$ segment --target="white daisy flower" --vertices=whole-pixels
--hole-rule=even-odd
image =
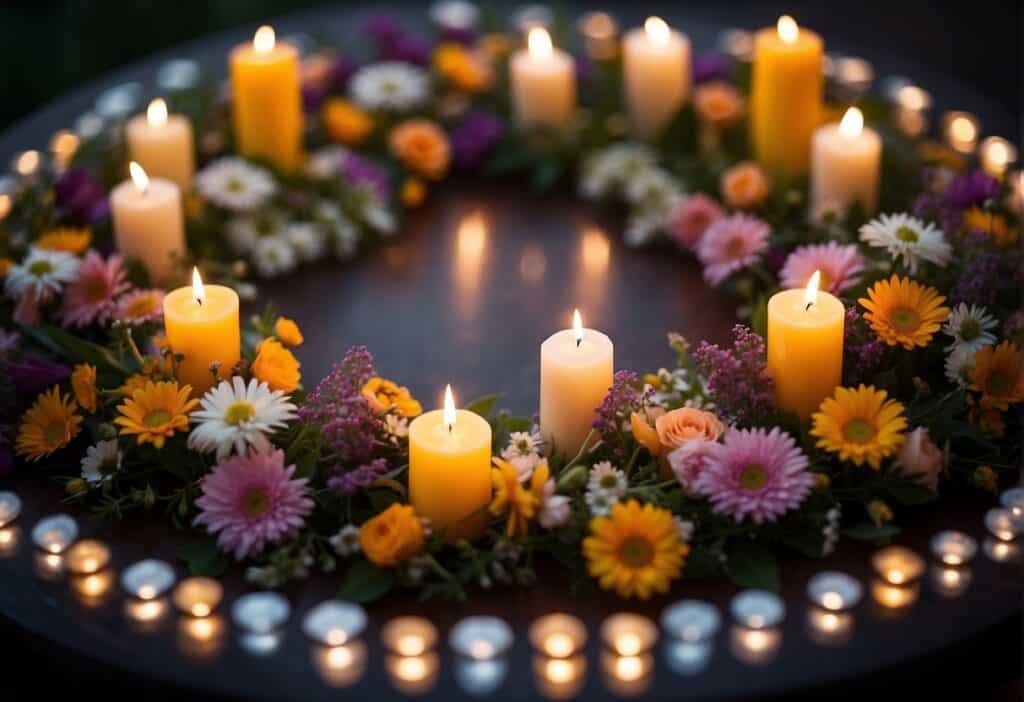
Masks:
[[[329,538],[329,543],[337,555],[347,558],[358,554],[360,550],[360,546],[359,535],[360,531],[357,526],[350,524],[344,527],[336,534]]]
[[[616,468],[608,461],[603,461],[593,465],[589,474],[587,486],[588,492],[594,492],[603,491],[617,498],[624,496],[628,486],[628,482],[624,473]]]
[[[290,241],[283,235],[262,237],[256,243],[251,254],[251,259],[260,275],[267,278],[274,277],[289,272],[294,269],[298,262],[295,250]]]
[[[588,491],[585,495],[585,500],[592,515],[595,516],[607,516],[610,512],[612,506],[618,502],[618,498],[614,495],[603,490]]]
[[[345,212],[338,203],[331,200],[318,200],[314,207],[314,217],[326,231],[328,244],[336,257],[341,260],[351,259],[358,251],[359,237],[359,228]]]
[[[120,469],[122,461],[122,455],[117,440],[103,440],[94,445],[87,448],[86,454],[81,460],[81,477],[91,485],[95,486],[110,479],[114,473]]]
[[[309,157],[305,165],[306,174],[313,178],[324,180],[335,178],[342,172],[343,162],[350,152],[346,147],[339,145],[330,145],[313,152]]]
[[[323,256],[326,246],[324,233],[317,224],[306,222],[293,222],[287,226],[285,235],[300,259],[305,262],[311,262],[319,260]]]
[[[681,190],[679,184],[668,172],[656,167],[642,169],[624,183],[624,194],[627,202],[635,206],[652,207],[661,211],[668,209],[665,204],[676,202]]]
[[[524,432],[511,432],[506,446],[502,451],[501,456],[506,460],[510,460],[517,457],[525,457],[538,454],[542,446],[542,440],[538,433],[522,431]]]
[[[644,246],[654,240],[660,231],[664,230],[665,220],[665,215],[656,209],[637,211],[628,217],[623,234],[624,243],[632,247]]]
[[[860,232],[860,240],[877,248],[884,248],[896,260],[902,259],[904,265],[912,276],[916,274],[921,261],[927,261],[945,268],[952,256],[952,247],[945,241],[942,231],[936,226],[904,213],[884,214],[861,227]]]
[[[280,211],[270,210],[258,214],[237,216],[227,221],[224,231],[227,238],[235,253],[241,255],[249,254],[254,250],[260,238],[278,236],[284,234],[288,225],[287,219]]]
[[[984,306],[961,303],[956,307],[952,309],[947,321],[942,328],[943,332],[952,338],[953,342],[946,348],[951,350],[961,346],[975,351],[984,346],[992,344],[996,341],[996,336],[990,332],[998,327],[998,320],[988,313]]]
[[[23,261],[9,270],[4,280],[4,290],[9,297],[19,300],[27,294],[33,294],[39,302],[48,301],[61,292],[64,286],[77,278],[79,267],[79,260],[73,255],[66,252],[41,249],[33,247]]]
[[[266,434],[285,427],[288,421],[297,418],[296,406],[287,400],[283,391],[271,391],[266,383],[253,379],[247,385],[241,377],[237,376],[223,381],[206,393],[200,401],[200,408],[190,414],[191,421],[197,425],[190,434],[187,442],[190,449],[205,453],[216,451],[219,461],[234,451],[243,455],[250,447],[260,452],[268,451],[271,446]]]
[[[684,520],[677,516],[673,516],[673,523],[680,541],[683,543],[688,543],[692,540],[695,530],[695,525],[692,521]]]
[[[657,158],[654,152],[645,145],[626,142],[615,144],[593,154],[584,163],[580,185],[580,194],[589,199],[596,199],[606,196],[614,189],[621,187],[642,172],[656,168]]]
[[[353,75],[349,83],[351,96],[354,102],[362,108],[371,111],[382,110],[404,112],[422,105],[429,98],[429,74],[421,68],[404,62],[390,61],[370,65],[360,69]]]
[[[966,388],[970,383],[970,375],[973,368],[976,348],[960,345],[962,346],[953,346],[945,361],[945,375],[950,382],[961,387]]]
[[[225,209],[236,211],[249,211],[263,206],[277,191],[277,184],[273,176],[269,171],[252,165],[238,157],[225,157],[212,162],[195,176],[195,185],[197,190],[205,199]]]

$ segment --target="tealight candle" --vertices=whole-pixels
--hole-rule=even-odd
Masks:
[[[145,115],[137,115],[126,124],[125,134],[131,159],[140,164],[150,176],[163,178],[175,183],[182,192],[190,191],[194,168],[194,143],[192,125],[184,115],[168,114],[166,102],[158,97],[150,103]]]
[[[54,168],[59,172],[65,171],[70,165],[80,145],[81,141],[77,135],[68,130],[60,130],[53,134],[49,143],[49,149],[52,157]]]
[[[362,677],[365,672],[367,651],[366,645],[359,639],[340,646],[327,647],[314,644],[311,648],[311,653],[314,665],[324,682],[330,687],[339,688],[349,687],[357,683]]]
[[[788,290],[774,294],[767,305],[767,365],[775,385],[776,403],[780,409],[798,414],[803,419],[809,418],[841,382],[843,354],[845,308],[838,298],[824,291],[819,291],[820,272],[814,272],[805,289]]]
[[[987,511],[984,518],[985,525],[989,532],[1000,540],[1009,541],[1015,539],[1018,534],[1015,525],[1014,520],[1009,509],[1001,508],[992,508]]]
[[[979,160],[982,167],[986,172],[995,177],[1002,177],[1010,165],[1017,161],[1018,153],[1017,148],[1004,138],[997,136],[989,136],[981,142],[979,150]]]
[[[0,528],[5,527],[16,519],[20,515],[22,504],[20,499],[15,493],[8,491],[0,491]]]
[[[207,617],[184,616],[179,619],[177,628],[178,632],[177,644],[180,651],[187,657],[196,661],[206,661],[213,660],[219,653],[224,643],[226,627],[223,617],[215,614]]]
[[[6,558],[16,553],[20,541],[21,529],[17,526],[0,527],[0,558]]]
[[[509,62],[510,80],[514,110],[519,124],[525,127],[540,126],[559,129],[567,127],[572,120],[576,98],[575,70],[572,57],[565,52],[553,47],[550,35],[544,28],[534,27],[528,33],[527,48],[516,52]]]
[[[919,579],[924,571],[925,564],[923,559],[908,548],[897,546],[889,546],[876,552],[871,560],[872,565],[877,574],[888,583],[899,586],[906,585]]]
[[[35,574],[43,580],[52,581],[56,581],[61,579],[65,573],[65,558],[63,554],[52,553],[44,551],[36,551],[34,558]]]
[[[53,515],[40,520],[32,530],[32,540],[38,548],[50,554],[63,554],[78,537],[78,526],[74,519],[67,515]]]
[[[223,596],[223,588],[218,581],[207,577],[191,577],[182,581],[175,589],[172,596],[173,604],[184,614],[198,618],[208,617],[219,605]]]
[[[176,260],[181,259],[186,251],[183,214],[180,190],[173,182],[162,178],[149,178],[146,172],[137,162],[129,164],[130,178],[117,186],[110,193],[111,214],[117,248],[127,258],[140,261],[146,268],[153,283],[162,286],[173,278]]]
[[[13,169],[16,174],[23,178],[28,179],[32,178],[39,170],[42,164],[42,158],[40,152],[36,150],[25,150],[16,155],[13,161]]]
[[[440,667],[440,660],[438,655],[432,651],[420,656],[407,656],[389,655],[386,660],[386,669],[392,684],[399,692],[412,696],[425,694],[434,688],[438,678]]]
[[[895,91],[895,102],[899,108],[909,111],[918,112],[924,112],[931,108],[933,100],[931,94],[927,91],[919,86],[907,83],[899,87]]]
[[[711,641],[691,642],[677,639],[666,641],[664,648],[664,658],[670,669],[674,673],[681,676],[694,676],[704,671],[710,662],[714,649],[714,645]]]
[[[811,167],[811,209],[815,212],[828,210],[842,214],[854,203],[859,203],[865,214],[871,215],[876,211],[881,167],[882,141],[877,132],[864,126],[863,114],[855,107],[850,107],[840,122],[819,127],[814,133],[812,144]]]
[[[418,656],[433,648],[436,643],[438,634],[437,629],[431,622],[421,617],[404,616],[392,619],[382,628],[381,633],[382,642],[386,649],[401,656]]]
[[[717,633],[721,624],[721,617],[716,606],[699,600],[683,600],[666,608],[661,616],[661,628],[675,639],[690,643],[706,641],[714,637]]]
[[[981,128],[978,119],[970,113],[962,111],[951,111],[944,114],[942,120],[942,131],[949,146],[959,153],[970,154],[976,149]]]
[[[636,656],[652,649],[658,639],[658,631],[653,621],[642,615],[627,613],[619,613],[612,615],[605,619],[601,626],[601,638],[605,645],[620,656]]]
[[[143,600],[152,600],[159,597],[165,593],[174,585],[175,576],[173,567],[164,561],[156,559],[145,559],[130,566],[122,573],[121,584],[125,592],[131,596]]]
[[[78,542],[69,549],[66,555],[66,562],[68,570],[72,573],[79,575],[91,575],[103,570],[109,563],[111,555],[110,549],[100,541],[94,540],[83,540]]]
[[[287,599],[276,592],[266,591],[249,593],[239,598],[232,607],[232,619],[236,625],[248,633],[258,635],[265,635],[272,634],[282,627],[290,615],[291,609]]]
[[[783,621],[786,612],[785,605],[779,596],[765,590],[749,589],[734,596],[730,604],[730,610],[734,621],[737,625],[749,629],[767,629],[775,627]]]
[[[96,607],[103,603],[107,594],[111,592],[115,583],[115,573],[109,569],[73,578],[71,582],[71,588],[77,600],[88,607]]]
[[[942,531],[934,535],[931,541],[931,550],[934,556],[945,565],[952,566],[959,566],[969,563],[974,557],[977,550],[977,542],[965,533],[957,531]]]
[[[355,603],[329,600],[314,607],[305,617],[303,623],[303,632],[312,640],[327,646],[339,646],[359,637],[365,628],[367,619],[365,610]]]
[[[619,48],[617,38],[618,27],[614,18],[606,12],[596,11],[590,11],[581,16],[577,24],[579,31],[583,38],[586,52],[588,57],[597,61],[605,61],[613,59],[617,55]]]
[[[533,658],[533,668],[536,687],[542,696],[550,700],[567,700],[575,698],[581,690],[586,680],[587,663],[585,655],[578,655],[568,658],[554,658],[538,655]]]
[[[429,519],[434,529],[443,529],[448,540],[476,538],[485,531],[489,516],[486,510],[491,498],[491,481],[490,472],[492,435],[490,425],[483,417],[466,410],[456,410],[450,385],[446,389],[443,409],[424,413],[414,419],[409,426],[409,497],[417,515]]]
[[[654,138],[671,122],[687,99],[691,78],[689,38],[679,32],[671,29],[662,18],[652,16],[647,19],[643,28],[634,29],[625,35],[622,46],[623,56],[623,84],[630,118],[635,134],[644,139]]]
[[[452,648],[457,654],[477,660],[485,660],[494,658],[503,654],[511,647],[514,638],[511,627],[502,619],[490,616],[472,616],[460,620],[452,629],[449,636],[449,642]]]
[[[586,628],[581,620],[572,615],[556,613],[543,616],[539,618],[530,626],[529,635],[530,640],[535,650],[549,657],[556,658],[566,658],[580,651],[586,643],[587,637]]]
[[[161,622],[167,614],[169,608],[165,597],[151,600],[135,599],[127,599],[124,604],[124,613],[139,633],[149,633],[158,629]]]
[[[973,579],[973,575],[971,569],[967,567],[951,567],[940,565],[934,565],[931,570],[931,579],[934,589],[944,597],[949,598],[960,597],[968,590]]]
[[[835,60],[834,71],[835,80],[842,97],[847,101],[855,101],[864,95],[869,89],[874,78],[874,70],[870,62],[862,58],[845,56]]]
[[[814,604],[828,611],[843,611],[851,609],[858,604],[862,596],[862,588],[860,582],[853,577],[845,573],[834,571],[824,571],[812,577],[808,583],[807,590],[808,597]]]
[[[1024,528],[1024,487],[1018,487],[1005,490],[1000,497],[1000,502],[1005,509],[1008,510],[1011,521],[1019,528]]]

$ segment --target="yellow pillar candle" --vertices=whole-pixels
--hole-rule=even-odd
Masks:
[[[750,111],[752,144],[757,161],[772,175],[785,181],[801,176],[808,170],[812,134],[819,125],[823,90],[822,66],[823,56],[823,41],[819,35],[809,30],[800,28],[790,16],[784,16],[779,19],[777,27],[764,29],[757,33],[755,39]]]
[[[845,310],[841,301],[827,292],[817,291],[821,273],[815,272],[805,289],[795,289],[777,293],[769,301],[767,309],[767,358],[769,371],[774,381],[777,406],[782,410],[795,413],[805,419],[818,409],[823,400],[841,383]]]
[[[192,126],[188,119],[181,115],[168,115],[166,103],[158,98],[151,102],[145,115],[138,115],[129,121],[126,127],[126,139],[131,159],[138,163],[153,177],[162,177],[175,183],[182,192],[189,192],[194,171],[194,143]]]
[[[239,297],[231,288],[216,285],[204,286],[197,270],[193,270],[193,285],[179,288],[166,295],[163,304],[166,337],[171,351],[184,357],[177,367],[177,377],[181,383],[191,385],[195,396],[203,395],[213,384],[214,380],[210,368],[214,361],[220,365],[218,376],[222,379],[229,377],[232,369],[240,358]]]
[[[625,37],[623,43],[623,75],[625,95],[632,126],[638,136],[645,139],[653,138],[670,123],[686,100],[690,83],[690,43],[688,37],[672,29],[659,17],[648,17],[643,28],[633,29]]]
[[[302,109],[298,50],[291,45],[276,42],[273,28],[263,25],[256,33],[252,43],[237,46],[230,55],[230,70],[233,95],[233,110],[235,133],[238,151],[244,156],[266,160],[283,172],[290,173],[297,169],[301,163],[302,131]]]
[[[573,60],[566,52],[553,48],[550,36],[543,27],[534,27],[529,31],[527,48],[514,53],[509,65],[511,88],[514,108],[519,124],[523,126],[544,126],[556,128],[563,128],[569,125],[572,119],[576,98],[575,71]]]
[[[864,127],[863,115],[859,109],[850,107],[840,122],[822,126],[815,131],[812,146],[811,191],[812,212],[831,211],[841,213],[858,201],[866,214],[873,214],[877,208],[877,203],[882,151],[882,140],[876,131]]]
[[[418,515],[429,519],[434,530],[443,529],[449,542],[459,538],[473,539],[482,534],[489,520],[487,509],[491,498],[491,427],[484,418],[471,411],[455,409],[450,386],[445,391],[444,409],[423,413],[409,424],[409,499]]]
[[[180,190],[172,181],[158,178],[150,179],[142,167],[133,161],[129,166],[131,178],[115,187],[110,195],[111,214],[117,248],[126,258],[140,261],[145,266],[153,283],[157,285],[165,284],[173,278],[176,258],[180,259],[186,252],[183,214]]]
[[[559,454],[571,458],[580,450],[590,431],[596,408],[601,404],[613,382],[613,344],[607,336],[598,331],[583,328],[579,312],[574,311],[574,328],[556,332],[541,345],[540,428],[545,441]]]

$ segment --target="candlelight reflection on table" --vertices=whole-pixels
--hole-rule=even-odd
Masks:
[[[116,579],[116,574],[111,570],[107,569],[102,571],[85,575],[79,575],[71,578],[71,590],[76,599],[80,604],[92,608],[97,607],[104,603],[111,592]]]
[[[440,668],[440,658],[433,650],[422,655],[414,656],[408,656],[388,655],[386,662],[386,667],[392,686],[401,693],[412,696],[422,695],[431,691],[436,685]]]
[[[9,526],[0,529],[0,558],[7,558],[12,556],[17,553],[19,542],[20,544],[21,531],[19,526]]]
[[[195,661],[207,661],[216,658],[222,649],[226,638],[226,625],[223,617],[216,614],[202,617],[183,616],[178,619],[178,647],[182,654]]]
[[[159,629],[170,608],[167,598],[146,599],[127,598],[124,603],[124,614],[135,630],[141,633],[151,633]]]
[[[819,645],[829,647],[842,645],[849,642],[853,635],[855,626],[855,619],[852,613],[846,612],[829,611],[812,605],[807,612],[807,632],[810,639]]]
[[[781,629],[777,627],[754,629],[734,625],[731,631],[730,648],[734,656],[740,661],[748,665],[755,666],[766,665],[775,660],[781,647],[783,635]]]
[[[554,658],[541,655],[534,656],[533,665],[535,685],[539,693],[548,700],[565,700],[575,697],[583,687],[586,681],[587,663],[585,655],[580,654],[567,658]]]
[[[915,582],[907,585],[895,585],[880,578],[876,578],[872,581],[871,590],[873,599],[881,608],[878,612],[888,617],[893,616],[901,616],[907,612],[918,599],[920,589],[919,584]]]
[[[642,653],[638,655],[621,655],[613,650],[604,650],[601,657],[603,678],[606,688],[614,694],[623,698],[634,697],[644,694],[650,687],[653,681],[655,664],[653,655],[649,653]]]
[[[367,654],[366,645],[360,640],[355,640],[340,646],[329,647],[318,644],[312,644],[310,650],[313,664],[324,683],[330,687],[339,688],[349,687],[357,683],[365,675]]]
[[[968,567],[954,567],[935,564],[931,570],[931,579],[934,590],[944,597],[951,599],[959,597],[966,593],[973,580],[973,571]]]

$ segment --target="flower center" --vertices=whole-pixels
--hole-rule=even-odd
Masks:
[[[906,307],[898,307],[891,310],[889,317],[892,324],[898,332],[904,333],[908,333],[916,331],[920,324],[918,315],[913,309]]]
[[[768,477],[768,473],[764,466],[758,463],[753,463],[744,467],[739,475],[740,484],[744,489],[753,491],[761,488],[766,484]]]
[[[980,336],[981,328],[977,320],[972,318],[967,318],[961,323],[959,331],[961,338],[965,341],[971,341],[976,339]]]
[[[731,259],[740,257],[743,253],[744,249],[744,242],[742,238],[737,237],[730,240],[726,247],[726,256]]]
[[[255,414],[255,409],[249,402],[239,401],[229,405],[224,414],[224,421],[231,425],[238,425],[252,418]]]
[[[1010,379],[1004,371],[1000,370],[994,370],[990,375],[986,384],[986,393],[993,396],[1002,396],[1008,393],[1010,386]]]
[[[29,267],[29,272],[34,276],[41,277],[54,271],[53,265],[49,261],[43,260],[39,260],[32,263]]]
[[[654,553],[650,543],[645,539],[638,537],[630,537],[623,541],[619,548],[619,556],[622,562],[628,566],[634,568],[640,568],[649,565],[653,558]]]
[[[847,422],[843,428],[843,434],[845,439],[851,442],[861,444],[866,443],[874,438],[875,434],[875,430],[872,424],[864,418],[856,418]]]
[[[237,177],[232,177],[226,180],[225,185],[226,190],[233,193],[238,193],[245,192],[246,186],[243,180]]]
[[[265,492],[257,488],[253,488],[245,492],[242,498],[242,503],[241,507],[244,514],[248,517],[257,517],[266,513],[269,508],[269,499]]]
[[[905,225],[898,228],[895,233],[895,237],[901,241],[908,243],[916,243],[919,239],[918,233],[911,227]]]
[[[58,443],[64,439],[66,434],[64,422],[53,422],[47,425],[44,430],[44,436],[48,444]]]
[[[143,423],[150,428],[155,428],[163,425],[170,421],[171,417],[170,412],[164,409],[158,409],[147,413],[143,419]]]
[[[85,291],[85,296],[89,302],[101,302],[107,300],[109,288],[105,281],[100,279],[95,279],[86,284]]]
[[[599,482],[600,486],[605,489],[611,489],[617,487],[618,481],[615,475],[609,473],[601,476]]]

